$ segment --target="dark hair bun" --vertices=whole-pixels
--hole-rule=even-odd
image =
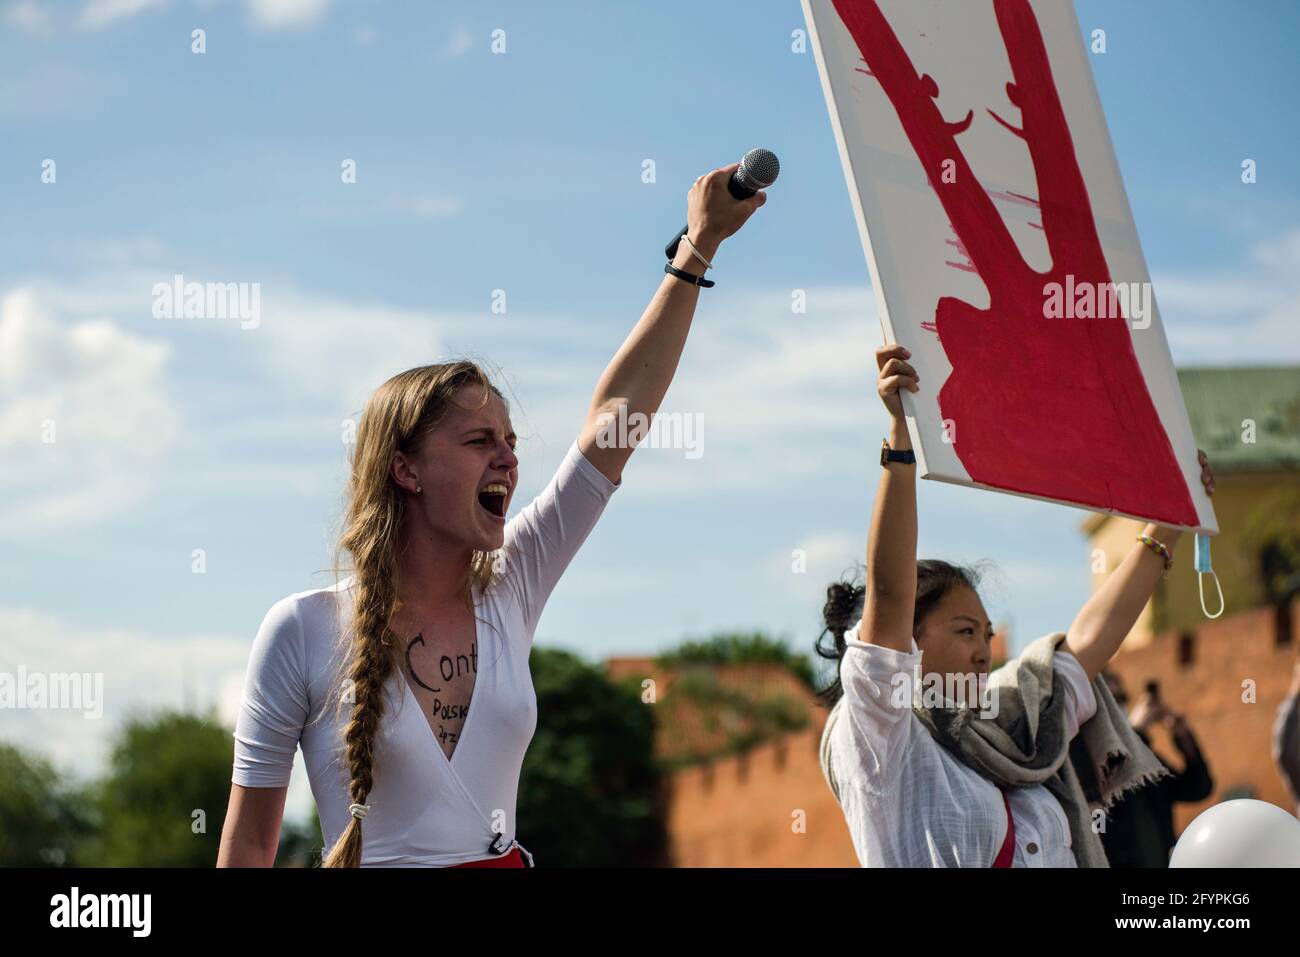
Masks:
[[[825,627],[835,638],[837,642],[842,641],[845,633],[851,627],[853,616],[857,614],[865,593],[865,588],[846,581],[840,581],[828,586],[827,597],[823,612]]]

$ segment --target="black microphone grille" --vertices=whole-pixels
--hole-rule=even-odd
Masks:
[[[780,169],[779,161],[776,155],[768,149],[756,148],[745,154],[735,174],[736,179],[740,185],[756,191],[768,187],[777,179]]]

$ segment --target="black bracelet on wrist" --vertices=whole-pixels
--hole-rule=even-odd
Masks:
[[[704,288],[709,288],[714,286],[715,282],[674,267],[671,263],[667,263],[664,268],[665,273],[690,283],[693,285]]]

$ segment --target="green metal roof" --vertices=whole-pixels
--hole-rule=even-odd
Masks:
[[[1300,468],[1300,366],[1272,367],[1185,368],[1176,370],[1197,446],[1206,452],[1216,472]],[[1242,440],[1246,432],[1245,419],[1254,421],[1254,443]]]

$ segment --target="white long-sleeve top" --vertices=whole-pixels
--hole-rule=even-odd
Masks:
[[[858,640],[860,624],[848,633],[840,673],[845,699],[842,713],[831,732],[830,753],[843,811],[860,861],[863,867],[991,867],[1007,835],[1007,812],[998,787],[952,755],[932,737],[910,706],[896,707],[891,702],[896,674],[906,674],[912,682],[920,680],[922,654],[913,640],[910,654]],[[1076,867],[1067,818],[1057,799],[1042,785],[1009,790],[1008,798],[1015,827],[1014,867]],[[1096,699],[1083,668],[1072,654],[1058,650],[1053,659],[1054,680],[1065,691],[1069,737],[1096,712]]]
[[[373,787],[366,802],[371,807],[363,823],[362,866],[446,866],[490,857],[489,846],[499,831],[503,848],[515,838],[516,797],[522,761],[536,727],[537,703],[528,661],[536,626],[549,595],[617,488],[573,444],[548,486],[506,526],[496,580],[486,593],[474,590],[479,670],[461,736],[450,761],[438,743],[399,667],[390,678],[385,711],[376,738]],[[273,605],[254,639],[235,736],[234,783],[247,787],[287,787],[296,748],[301,748],[318,810],[326,848],[335,843],[349,821],[348,770],[340,747],[350,708],[325,707],[343,655],[340,614],[350,615],[351,577],[332,587],[295,593]]]

